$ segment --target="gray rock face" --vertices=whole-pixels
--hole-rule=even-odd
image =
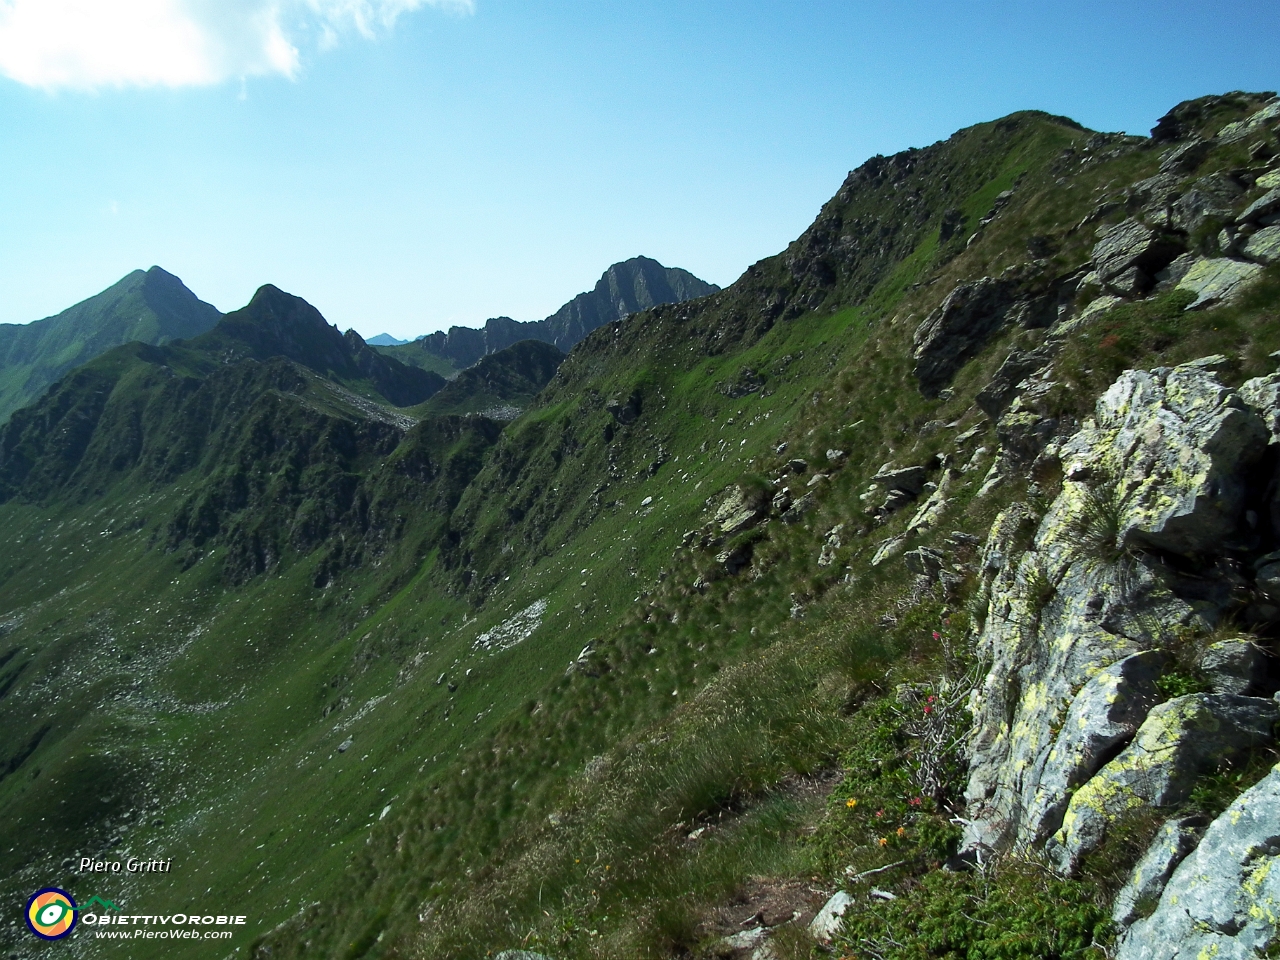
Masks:
[[[715,514],[715,521],[720,524],[722,532],[727,535],[733,535],[753,525],[763,517],[768,500],[766,492],[746,488],[740,485],[736,485],[730,488]]]
[[[1233,217],[1237,203],[1244,194],[1244,189],[1235,179],[1224,173],[1216,173],[1196,180],[1192,185],[1172,206],[1173,226],[1188,232],[1198,230],[1211,219],[1216,219],[1220,222]]]
[[[1161,173],[1185,174],[1193,172],[1208,155],[1212,148],[1212,142],[1203,140],[1199,138],[1194,138],[1173,148],[1164,155],[1161,161],[1160,168]]]
[[[1199,841],[1202,822],[1199,818],[1183,818],[1165,821],[1145,854],[1134,868],[1129,880],[1117,895],[1113,905],[1112,920],[1123,930],[1154,907],[1175,869],[1195,847]]]
[[[1108,285],[1135,268],[1140,273],[1120,280],[1121,286],[1138,290],[1150,286],[1151,277],[1183,251],[1179,241],[1158,233],[1136,219],[1128,219],[1106,233],[1093,249],[1092,256],[1099,279]]]
[[[1212,258],[1199,261],[1192,266],[1177,284],[1177,289],[1191,291],[1197,298],[1185,309],[1196,310],[1228,303],[1235,299],[1255,280],[1261,275],[1263,269],[1259,264],[1227,258]]]
[[[1241,249],[1241,253],[1248,259],[1267,265],[1280,263],[1280,224],[1264,228],[1251,236],[1245,243]]]
[[[1266,663],[1266,653],[1254,643],[1246,639],[1236,638],[1213,643],[1206,649],[1199,662],[1199,668],[1207,679],[1214,693],[1244,695],[1255,691],[1263,677]]]
[[[996,419],[1012,401],[1017,391],[1018,384],[1030,375],[1043,369],[1051,362],[1054,352],[1052,346],[1046,345],[1031,351],[1012,350],[991,380],[975,397],[978,406],[992,419]]]
[[[1240,387],[1240,396],[1246,404],[1260,414],[1269,433],[1272,443],[1280,442],[1280,374],[1272,374],[1265,377],[1251,378]]]
[[[962,365],[979,351],[993,333],[1004,325],[1009,307],[1013,304],[1015,286],[1012,282],[991,278],[984,278],[974,282],[958,284],[938,308],[928,315],[915,332],[913,358],[915,362],[914,372],[926,396],[935,396],[952,378]]]
[[[922,466],[914,466],[902,468],[896,468],[886,465],[872,478],[872,482],[881,484],[888,490],[899,490],[909,494],[913,497],[918,497],[923,490],[927,477],[927,469]]]
[[[844,891],[838,891],[824,905],[808,926],[809,932],[816,939],[824,943],[828,943],[840,929],[843,924],[843,917],[847,909],[853,902],[853,898]]]
[[[1058,449],[1065,477],[1062,490],[1042,518],[1021,504],[996,517],[981,555],[978,601],[986,605],[976,642],[977,654],[992,665],[969,703],[975,720],[969,744],[966,845],[994,850],[1034,848],[1071,816],[1062,799],[1075,786],[1078,799],[1101,774],[1099,767],[1150,721],[1155,670],[1166,634],[1182,625],[1206,631],[1217,617],[1212,601],[1186,601],[1175,594],[1169,568],[1132,549],[1211,555],[1243,524],[1245,491],[1241,474],[1261,457],[1269,437],[1261,417],[1215,377],[1222,358],[1209,358],[1179,368],[1125,372],[1097,403],[1094,417]]]
[[[1272,189],[1247,207],[1236,220],[1242,224],[1262,221],[1265,218],[1280,211],[1280,187]]]
[[[1073,873],[1081,858],[1101,844],[1111,824],[1124,813],[1143,806],[1166,808],[1187,798],[1197,777],[1218,767],[1222,761],[1271,742],[1278,706],[1273,700],[1229,695],[1195,694],[1172,699],[1152,709],[1130,746],[1072,795],[1061,828],[1045,846],[1046,857],[1064,874]]]
[[[1211,957],[1215,960],[1257,960],[1280,940],[1276,933],[1280,919],[1280,766],[1243,794],[1208,827],[1197,848],[1178,865],[1165,887],[1153,914],[1132,924],[1117,947],[1116,960],[1196,960]]]
[[[1124,372],[1097,402],[1095,418],[1062,447],[1062,461],[1069,476],[1110,477],[1115,487],[1106,495],[1114,501],[1119,546],[1148,546],[1183,554],[1202,553],[1216,546],[1237,528],[1245,492],[1241,472],[1260,458],[1268,438],[1260,417],[1247,408],[1237,393],[1219,383],[1207,363],[1198,362],[1177,367]]]
[[[1025,799],[1024,831],[1029,841],[1042,842],[1059,829],[1073,789],[1091,778],[1114,748],[1131,740],[1160,696],[1155,682],[1166,658],[1159,651],[1145,651],[1125,658],[1101,670],[1089,680],[1072,701],[1040,774],[1034,795]]]

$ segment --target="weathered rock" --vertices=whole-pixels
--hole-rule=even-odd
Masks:
[[[881,543],[871,560],[871,565],[876,566],[901,553],[905,548],[908,539],[905,534],[885,540]]]
[[[916,495],[901,489],[891,489],[876,512],[882,516],[889,515],[903,508],[916,499]]]
[[[719,523],[724,534],[731,536],[748,528],[763,518],[768,497],[766,491],[746,487],[741,484],[730,487],[715,514],[715,522]]]
[[[1130,746],[1072,795],[1061,828],[1045,846],[1046,856],[1064,875],[1074,872],[1081,858],[1102,843],[1110,826],[1124,813],[1142,807],[1168,807],[1187,798],[1197,777],[1218,767],[1221,762],[1271,742],[1278,704],[1268,699],[1214,694],[1193,694],[1173,699],[1152,709]]]
[[[551,959],[542,954],[530,951],[522,950],[504,950],[496,955],[495,960],[549,960]]]
[[[1249,205],[1237,218],[1237,222],[1241,224],[1259,222],[1273,214],[1280,212],[1280,187],[1272,189]]]
[[[1173,148],[1162,157],[1160,168],[1161,173],[1186,174],[1194,171],[1203,161],[1207,157],[1213,146],[1211,142],[1196,137]]]
[[[1073,699],[1039,775],[1033,795],[1025,798],[1022,833],[1028,843],[1041,843],[1060,828],[1072,791],[1095,774],[1116,748],[1132,739],[1160,697],[1155,683],[1166,657],[1158,651],[1145,651],[1125,658],[1102,669],[1090,679]]]
[[[1280,263],[1280,225],[1273,225],[1265,228],[1252,235],[1244,244],[1241,250],[1242,255],[1251,260],[1268,265]]]
[[[1052,361],[1055,350],[1052,345],[1045,345],[1031,351],[1012,350],[990,381],[975,397],[977,405],[994,421],[1013,399],[1020,382],[1030,375],[1043,369]]]
[[[833,563],[837,552],[842,545],[841,536],[845,524],[837,524],[826,534],[818,560],[818,566],[828,566]]]
[[[1191,291],[1197,298],[1185,309],[1194,310],[1229,303],[1240,295],[1248,285],[1259,277],[1263,269],[1259,264],[1227,258],[1212,258],[1197,261],[1177,284],[1177,289]]]
[[[1105,672],[1127,657],[1160,647],[1166,633],[1181,624],[1207,630],[1218,607],[1207,591],[1193,604],[1171,592],[1174,576],[1164,564],[1127,552],[1132,548],[1199,555],[1219,550],[1243,522],[1245,487],[1241,477],[1263,452],[1268,436],[1260,418],[1215,377],[1221,357],[1172,369],[1125,372],[1097,403],[1096,416],[1057,449],[1063,463],[1064,486],[1031,537],[1026,527],[1036,516],[1025,506],[996,518],[983,551],[977,602],[985,606],[976,652],[992,666],[969,704],[975,719],[970,746],[967,847],[1034,847],[1062,814],[1059,797],[1120,745],[1151,699],[1149,682],[1139,684],[1128,717],[1082,706],[1108,681]],[[1100,725],[1076,742],[1080,712],[1090,713]],[[1084,694],[1075,719],[1067,720],[1074,701]]]
[[[942,472],[941,481],[912,517],[906,529],[907,534],[927,530],[937,523],[949,505],[949,497],[953,481],[959,475],[955,470],[947,469]]]
[[[1092,256],[1096,271],[1102,283],[1107,284],[1132,268],[1136,268],[1149,277],[1170,263],[1183,249],[1180,241],[1155,231],[1136,219],[1131,218],[1109,230],[1093,248]]]
[[[642,399],[639,391],[634,391],[624,400],[613,398],[606,403],[606,410],[619,424],[628,425],[634,422],[640,415],[642,408]]]
[[[1155,275],[1156,283],[1154,288],[1155,292],[1163,292],[1175,288],[1194,264],[1201,259],[1194,254],[1184,253],[1175,258],[1169,265]]]
[[[1199,842],[1203,821],[1197,817],[1170,819],[1164,823],[1146,852],[1134,868],[1125,886],[1119,891],[1113,904],[1112,921],[1122,930],[1139,918],[1152,912],[1175,869]]]
[[[826,903],[810,923],[808,928],[811,935],[822,943],[828,943],[840,930],[843,924],[843,916],[848,908],[853,902],[853,898],[844,891],[838,891]]]
[[[1198,230],[1211,219],[1216,219],[1220,222],[1233,217],[1237,203],[1244,194],[1244,189],[1234,178],[1224,173],[1215,173],[1195,181],[1172,206],[1173,226],[1187,232]]]
[[[939,551],[926,547],[920,547],[904,553],[904,561],[908,569],[913,573],[920,575],[935,575],[944,566],[945,558]]]
[[[1243,401],[1260,415],[1270,435],[1272,443],[1280,442],[1280,373],[1274,373],[1264,377],[1253,378],[1245,382],[1240,389],[1240,395]]]
[[[872,482],[884,485],[885,489],[902,491],[916,497],[923,491],[927,476],[927,469],[923,466],[914,466],[902,468],[895,468],[887,464],[872,478]]]
[[[811,492],[806,494],[795,500],[787,510],[782,514],[781,518],[784,523],[791,524],[799,522],[816,504],[815,495]]]
[[[1214,693],[1245,695],[1255,692],[1260,686],[1266,669],[1266,654],[1255,642],[1242,638],[1235,638],[1211,643],[1201,657],[1198,666]]]
[[[1255,135],[1270,121],[1280,115],[1280,100],[1273,99],[1251,115],[1242,120],[1224,125],[1218,133],[1215,139],[1224,143],[1239,142]]]
[[[1212,957],[1216,960],[1253,960],[1267,955],[1280,939],[1280,766],[1275,767],[1269,775],[1242,794],[1207,829],[1198,846],[1175,868],[1152,915],[1136,921],[1121,939],[1116,952],[1116,960],[1195,960]]]
[[[984,278],[974,282],[958,284],[938,308],[928,315],[915,331],[913,358],[915,362],[914,372],[925,395],[933,398],[951,380],[955,373],[985,345],[990,336],[1004,325],[1009,308],[1014,301],[1014,282],[991,278]]]
[[[996,431],[1001,444],[1004,463],[1010,467],[1019,467],[1031,464],[1045,448],[1058,429],[1058,419],[1045,417],[1033,411],[1013,409],[999,418]]]
[[[1212,550],[1237,529],[1246,491],[1241,473],[1260,458],[1268,438],[1260,417],[1247,409],[1237,393],[1222,385],[1204,363],[1196,363],[1150,371],[1125,371],[1097,402],[1095,417],[1062,447],[1061,458],[1069,476],[1084,468],[1088,475],[1108,477],[1114,487],[1101,494],[1115,501],[1119,546],[1145,546],[1187,554]]]

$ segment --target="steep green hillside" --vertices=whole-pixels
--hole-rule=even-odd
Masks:
[[[155,344],[192,337],[210,330],[222,316],[212,305],[200,301],[176,277],[155,266],[146,271],[136,270],[111,287],[57,315],[25,325],[0,324],[0,424],[16,410],[31,403],[66,372],[119,345],[132,341]]]
[[[480,413],[499,420],[510,420],[519,415],[551,380],[565,356],[555,345],[535,340],[527,340],[486,356],[463,372],[415,411],[424,415]]]
[[[183,957],[482,957],[522,948],[562,958],[749,956],[753,948],[725,938],[759,926],[778,958],[826,955],[798,922],[843,884],[853,890],[843,955],[1085,957],[1109,948],[1108,903],[1133,858],[1121,842],[1066,880],[1019,859],[954,874],[936,869],[957,852],[965,770],[966,695],[981,668],[970,647],[984,572],[978,546],[1010,503],[1041,511],[1064,481],[1056,450],[1119,371],[1219,354],[1231,384],[1272,370],[1280,338],[1280,274],[1255,262],[1280,148],[1273,121],[1252,123],[1175,158],[1159,198],[1171,211],[1122,257],[1106,246],[1161,213],[1150,182],[1193,131],[1206,138],[1257,112],[1266,98],[1238,95],[1184,104],[1158,127],[1162,140],[1091,133],[1065,118],[1023,112],[857,168],[798,240],[714,295],[643,311],[596,328],[557,367],[494,356],[456,387],[462,406],[541,391],[514,421],[430,413],[445,390],[408,416],[387,403],[406,380],[400,365],[373,375],[307,305],[268,288],[211,334],[180,347],[123,347],[78,370],[0,433],[0,532],[11,547],[0,568],[0,890],[14,903],[46,883],[110,898],[136,914],[198,908],[250,916],[230,943],[187,942]],[[172,856],[173,872],[156,877],[78,877],[78,857]],[[1227,260],[1248,282],[1205,303],[1168,271]],[[73,956],[176,956],[172,943],[98,941],[82,926],[67,945]],[[1215,815],[1257,772],[1232,766],[1203,784],[1191,814]],[[3,944],[23,958],[40,948],[14,922]],[[1172,670],[1161,682],[1181,691],[1196,678]]]
[[[465,369],[489,354],[502,350],[523,340],[542,340],[566,351],[599,326],[658,305],[681,302],[708,295],[720,289],[679,268],[668,268],[649,258],[637,257],[608,267],[592,291],[581,293],[543,321],[519,322],[507,317],[490,318],[481,329],[454,326],[449,331],[430,334],[405,345],[380,347],[381,351],[404,362],[449,376],[449,369]]]

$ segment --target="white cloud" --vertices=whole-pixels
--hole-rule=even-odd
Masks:
[[[100,87],[213,85],[229,78],[271,74],[297,77],[301,64],[300,47],[331,48],[349,31],[370,39],[393,26],[399,16],[427,5],[466,14],[472,11],[475,0],[0,0],[0,73],[22,84],[47,89],[95,89]]]

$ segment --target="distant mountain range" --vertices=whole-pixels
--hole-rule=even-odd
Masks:
[[[669,268],[648,257],[637,257],[609,266],[592,291],[581,293],[543,321],[520,322],[507,317],[490,318],[481,329],[453,326],[446,332],[437,332],[403,345],[381,346],[380,337],[368,342],[403,362],[445,373],[445,365],[455,370],[467,368],[482,358],[524,340],[538,340],[553,344],[562,352],[566,352],[593,330],[641,310],[704,296],[721,289],[680,268]]]
[[[156,345],[178,339],[194,337],[213,328],[222,315],[215,307],[198,299],[178,278],[155,265],[146,271],[136,270],[102,292],[51,317],[28,324],[0,324],[0,424],[8,419],[14,411],[31,403],[66,372],[119,345],[133,341]]]

